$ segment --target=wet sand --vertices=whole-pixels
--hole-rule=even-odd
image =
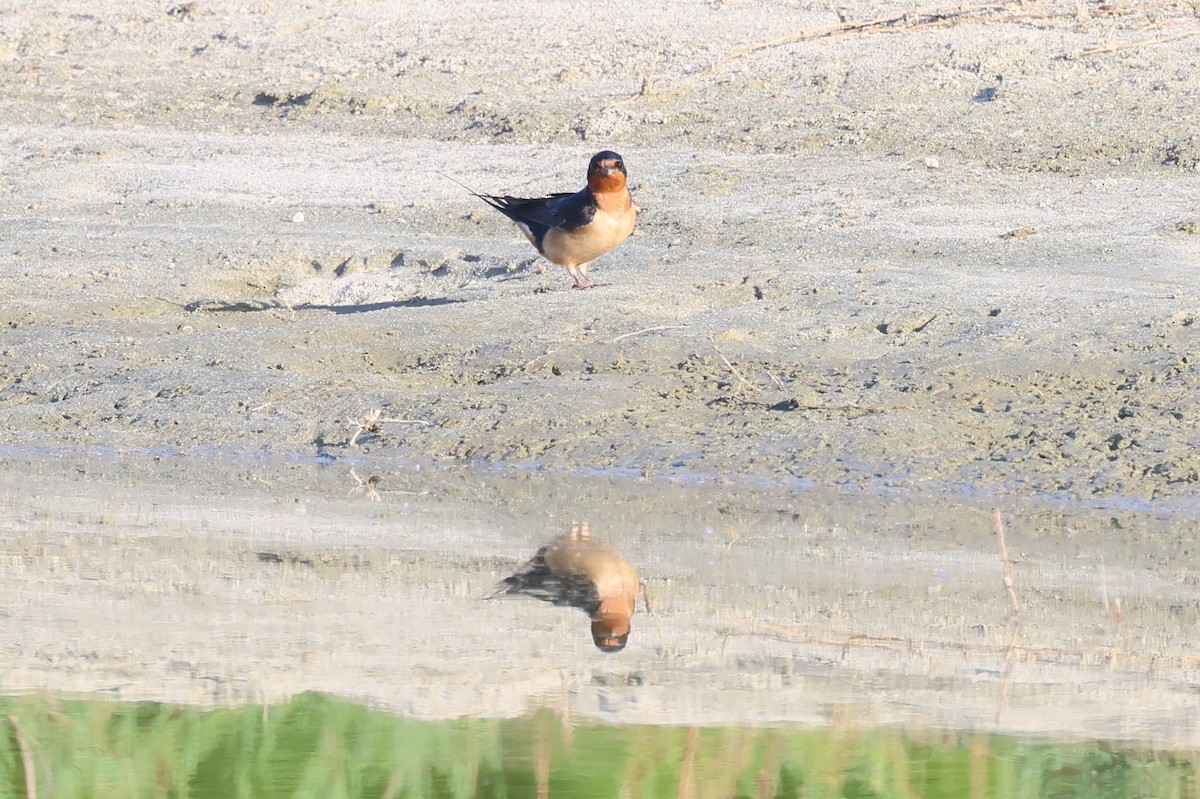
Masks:
[[[320,688],[423,716],[516,712],[536,698],[613,720],[711,721],[828,718],[846,708],[868,721],[1033,730],[1055,728],[1194,746],[1197,481],[1196,269],[1200,266],[1200,59],[1191,7],[1027,3],[956,18],[922,16],[746,52],[746,46],[841,23],[825,5],[744,3],[621,5],[611,23],[576,19],[572,6],[343,3],[299,9],[200,1],[171,6],[139,1],[99,14],[58,2],[6,10],[0,46],[4,298],[0,305],[0,424],[5,432],[5,673],[11,689],[47,687],[226,703]],[[575,518],[607,532],[649,578],[658,616],[637,621],[638,646],[609,661],[591,650],[581,613],[474,599]],[[592,267],[600,288],[577,292],[556,266],[542,272],[519,232],[438,172],[488,192],[529,194],[578,188],[589,155],[609,147],[624,154],[643,216],[632,239]],[[1009,512],[1024,617],[1013,640],[988,505]],[[839,6],[841,18],[864,21],[905,9],[889,4]],[[376,504],[349,469],[388,488]],[[562,489],[554,474],[594,477]],[[104,478],[76,480],[75,460]]]

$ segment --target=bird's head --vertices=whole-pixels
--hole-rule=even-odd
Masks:
[[[618,652],[626,646],[630,631],[630,618],[628,614],[606,612],[602,611],[593,618],[591,628],[593,639],[596,647],[607,653]]]
[[[621,191],[625,189],[627,174],[623,159],[618,153],[606,150],[598,153],[591,158],[588,170],[588,187],[594,193],[600,192]]]

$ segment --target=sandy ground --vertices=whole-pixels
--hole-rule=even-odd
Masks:
[[[264,487],[283,517],[236,504],[249,529],[227,519],[216,499],[248,464],[325,460],[340,470],[318,496],[345,498],[349,466],[392,485],[403,464],[463,462],[581,474],[728,481],[738,486],[853,488],[928,497],[1052,496],[1072,507],[1150,509],[1118,528],[1097,523],[1092,555],[1149,528],[1143,553],[1163,574],[1108,563],[1147,604],[1147,639],[1177,665],[1193,658],[1198,452],[1196,332],[1200,227],[1200,23],[1191,4],[1026,3],[950,17],[923,14],[857,31],[832,27],[904,12],[906,5],[733,2],[642,4],[428,3],[238,4],[200,0],[90,8],[76,3],[2,4],[0,16],[0,271],[0,418],[9,460],[84,451],[208,459],[212,466],[167,476],[165,494],[207,491],[198,519],[218,518],[219,541],[198,537],[190,523],[158,536],[145,498],[113,516],[113,533],[56,543],[66,522],[11,488],[11,612],[61,644],[17,651],[6,623],[9,685],[142,685],[157,678],[173,698],[244,672],[248,695],[319,686],[427,715],[452,712],[436,702],[458,678],[419,653],[441,646],[475,670],[504,650],[490,625],[456,645],[433,628],[385,622],[422,586],[449,592],[454,620],[479,618],[468,599],[511,565],[569,521],[561,503],[495,490],[467,525],[450,525],[450,550],[389,537],[430,532],[428,518],[391,500],[378,519],[330,503],[321,529],[354,530],[377,569],[267,570],[245,543],[292,528],[291,500]],[[883,576],[859,589],[872,616],[844,596],[858,566],[829,572],[792,560],[800,607],[843,608],[856,623],[794,630],[812,617],[776,612],[746,563],[736,568],[737,611],[703,614],[720,559],[653,548],[637,534],[658,529],[613,519],[614,534],[681,594],[665,601],[708,638],[668,632],[627,673],[675,669],[645,659],[693,647],[704,656],[673,673],[653,707],[670,707],[674,689],[726,674],[722,690],[749,692],[783,683],[796,636],[876,635],[962,643],[971,614],[955,609],[934,634],[891,619]],[[589,155],[607,147],[623,153],[643,215],[633,239],[594,265],[600,288],[577,292],[556,266],[543,273],[517,230],[438,172],[487,192],[527,194],[578,188]],[[345,647],[358,651],[382,627],[392,636],[341,673],[319,635],[277,654],[254,643],[287,640],[297,628],[265,622],[244,640],[231,631],[251,614],[204,622],[190,591],[224,613],[247,597],[317,616],[330,585],[349,591]],[[880,576],[909,556],[871,505],[825,525],[870,539],[853,544],[855,565],[881,551]],[[29,601],[31,589],[86,633],[102,611],[145,621],[119,630],[141,643],[76,646]],[[1038,647],[1075,652],[1095,614],[1095,572],[1084,605]],[[1172,705],[1195,680],[1194,665],[1159,695],[1116,702],[1123,711]],[[697,527],[670,528],[690,499],[643,516],[691,548]],[[973,559],[996,565],[990,521],[975,510]],[[758,619],[794,626],[781,639],[724,635]],[[422,668],[428,696],[387,701]],[[409,551],[439,553],[409,586]],[[786,554],[812,546],[815,534],[788,527]],[[185,653],[209,634],[225,643],[206,660]],[[64,503],[93,533],[104,510]],[[1098,678],[1098,708],[1124,688],[1120,679]],[[1079,585],[1072,569],[1047,577],[1046,592]],[[97,567],[61,583],[61,557]],[[754,50],[747,47],[804,31],[832,33]],[[962,546],[953,515],[942,515],[946,546]],[[698,718],[719,719],[721,703],[694,700]],[[332,667],[319,679],[294,665],[313,658]],[[564,683],[561,671],[545,668],[537,690]],[[884,670],[892,676],[914,669],[907,653]],[[561,611],[545,607],[545,626],[567,628]],[[528,611],[488,610],[502,627]],[[1130,680],[1158,691],[1143,662]],[[1046,536],[1078,525],[1044,517]],[[996,707],[992,677],[978,707]],[[160,614],[168,595],[184,624]],[[838,646],[810,657],[844,662]],[[1197,742],[1194,714],[1179,740]],[[903,608],[934,583],[899,596]]]
[[[7,9],[2,30],[4,301],[0,307],[0,420],[13,443],[347,455],[353,420],[379,408],[382,434],[357,441],[374,456],[698,473],[854,485],[1037,491],[1079,497],[1194,498],[1198,479],[1195,270],[1200,266],[1200,52],[1195,38],[1071,59],[1099,43],[1129,44],[1200,28],[1191,6],[1022,5],[973,22],[844,35],[759,50],[703,72],[746,45],[838,22],[826,7],[770,3],[627,5],[586,20],[568,3],[525,8],[538,24],[514,25],[512,4],[246,6],[199,0],[176,7],[144,2],[93,15],[68,2]],[[634,239],[595,265],[602,289],[574,292],[558,267],[538,276],[532,250],[512,225],[436,172],[441,170],[483,191],[529,193],[579,187],[590,153],[609,146],[626,155],[638,201],[648,209]],[[841,16],[862,21],[903,6],[841,7]],[[652,94],[629,100],[650,74]]]

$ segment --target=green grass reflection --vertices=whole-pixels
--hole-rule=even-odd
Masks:
[[[231,798],[468,797],[904,797],[908,799],[1040,797],[1184,797],[1196,795],[1196,753],[1166,753],[1107,744],[1024,742],[1005,736],[968,733],[919,733],[891,729],[856,732],[786,728],[699,728],[566,724],[548,711],[513,720],[468,719],[440,722],[414,721],[323,695],[303,694],[283,705],[204,710],[153,703],[112,703],[39,696],[1,699],[0,788],[1,797],[120,797]]]

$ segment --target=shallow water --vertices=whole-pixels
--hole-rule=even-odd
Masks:
[[[1002,500],[1013,592],[1007,592],[993,508],[968,502],[808,491],[777,492],[698,481],[569,480],[540,474],[401,467],[373,473],[362,465],[92,458],[10,458],[0,473],[0,598],[5,692],[47,691],[120,705],[80,705],[87,713],[243,720],[238,730],[311,690],[338,697],[303,702],[438,739],[460,729],[501,730],[518,741],[493,768],[494,780],[528,779],[532,729],[557,729],[550,782],[559,796],[586,761],[611,780],[588,796],[635,784],[632,795],[675,794],[693,727],[717,782],[707,784],[695,765],[695,795],[729,795],[734,770],[751,796],[766,752],[781,764],[767,781],[781,795],[837,785],[838,795],[1111,795],[1072,789],[1109,776],[1138,795],[1173,795],[1137,787],[1136,779],[1177,779],[1200,746],[1197,527],[1190,517]],[[529,598],[481,599],[575,522],[586,522],[592,534],[636,569],[644,583],[625,649],[611,654],[596,649],[588,611]],[[361,733],[322,732],[323,745],[347,753],[361,744]],[[344,780],[346,795],[382,795],[376,786],[325,770],[318,779]],[[670,764],[651,778],[630,765],[649,750]],[[39,750],[74,755],[54,730],[37,739]],[[209,772],[188,754],[195,796]],[[188,708],[128,711],[148,699]],[[204,715],[199,708],[240,708],[243,715]],[[213,732],[202,746],[239,748]],[[444,760],[428,773],[459,774]],[[814,764],[809,749],[829,754]]]

